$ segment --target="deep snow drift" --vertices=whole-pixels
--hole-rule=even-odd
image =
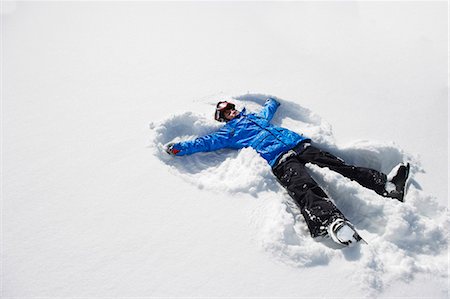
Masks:
[[[266,161],[250,148],[239,150],[226,149],[215,152],[194,154],[190,156],[170,157],[164,150],[164,144],[190,139],[213,132],[221,126],[206,113],[214,109],[215,97],[198,104],[194,107],[206,114],[188,112],[170,116],[163,121],[149,124],[152,131],[152,147],[155,155],[170,167],[172,173],[179,176],[200,189],[206,188],[218,192],[226,192],[238,197],[242,193],[249,194],[264,203],[254,211],[251,223],[257,240],[264,249],[274,257],[295,267],[310,267],[329,264],[333,259],[346,259],[354,268],[351,280],[357,281],[361,289],[376,293],[382,291],[385,285],[391,285],[399,280],[410,281],[416,274],[425,273],[437,279],[447,278],[447,245],[449,214],[446,208],[439,205],[434,198],[422,192],[413,175],[421,171],[420,160],[392,144],[383,144],[368,141],[356,142],[341,149],[335,144],[330,126],[317,115],[293,102],[277,98],[281,105],[272,121],[311,138],[315,144],[337,155],[351,164],[373,168],[388,174],[400,161],[412,163],[411,178],[405,203],[385,198],[328,169],[309,164],[309,168],[313,176],[342,211],[355,225],[369,244],[341,250],[337,250],[325,242],[314,240],[310,237],[305,223],[298,209],[283,189],[277,183]],[[236,103],[239,111],[243,106],[254,112],[258,111],[268,95],[247,94],[235,97],[227,96],[222,98]]]

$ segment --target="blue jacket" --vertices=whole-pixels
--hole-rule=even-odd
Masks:
[[[197,138],[195,140],[182,142],[175,144],[173,148],[179,151],[176,156],[188,155],[199,152],[206,152],[213,151],[224,148],[230,148],[239,149],[247,147],[251,147],[257,152],[273,167],[281,155],[294,147],[300,142],[309,139],[289,130],[272,124],[270,122],[280,104],[276,100],[269,98],[260,112],[256,114],[252,113],[247,114],[245,107],[238,116],[225,124],[221,129],[214,133]]]

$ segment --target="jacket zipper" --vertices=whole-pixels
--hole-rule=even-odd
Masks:
[[[287,144],[280,139],[274,134],[270,131],[258,124],[258,123],[247,116],[245,116],[249,121],[253,123],[259,127],[263,130],[268,132],[279,141],[285,145],[285,146],[289,146]],[[268,137],[265,137],[265,138],[261,140],[258,144],[259,145],[262,141],[266,139]],[[276,130],[275,127],[274,129]],[[278,129],[277,131],[279,132]]]

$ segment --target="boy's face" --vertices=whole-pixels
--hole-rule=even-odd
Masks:
[[[223,112],[224,117],[229,121],[235,118],[239,113],[239,111],[235,109],[228,109]]]

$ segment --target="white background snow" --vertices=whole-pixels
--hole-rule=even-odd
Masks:
[[[277,297],[281,298],[328,297],[448,297],[448,2],[32,2],[1,1],[2,86],[1,297]],[[300,215],[275,180],[267,164],[252,149],[230,150],[173,158],[162,152],[162,144],[209,133],[221,126],[211,119],[215,102],[231,98],[241,107],[256,112],[269,94],[282,103],[273,122],[312,137],[317,144],[355,164],[387,172],[401,160],[413,162],[412,180],[405,203],[386,200],[333,172],[310,165],[310,172],[370,244],[339,250],[311,239]]]

